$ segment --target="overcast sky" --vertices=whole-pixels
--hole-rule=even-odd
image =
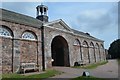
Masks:
[[[99,39],[101,39],[105,41],[104,45],[106,46],[104,47],[108,49],[111,42],[112,42],[118,38],[118,3],[116,2],[43,2],[47,7],[48,5],[48,11],[49,21],[57,20],[58,19],[62,19],[72,28],[86,33],[86,32],[95,37]],[[1,7],[8,10],[23,14],[34,17],[36,17],[36,6],[41,4],[41,2],[5,2],[5,3],[3,2]]]

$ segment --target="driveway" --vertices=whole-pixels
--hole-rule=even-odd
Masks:
[[[100,66],[95,69],[79,69],[67,67],[54,67],[54,69],[60,71],[65,72],[63,74],[54,76],[55,77],[50,77],[53,78],[57,78],[56,80],[60,80],[58,78],[62,78],[66,78],[66,80],[70,78],[74,78],[80,76],[82,76],[83,71],[87,71],[91,74],[89,75],[100,78],[118,78],[118,65],[117,60],[108,60],[108,63],[104,65]]]

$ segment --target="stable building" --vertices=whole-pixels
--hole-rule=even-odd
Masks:
[[[72,29],[61,19],[53,21],[48,21],[48,18],[47,13],[48,7],[44,5],[40,5],[36,7],[37,11],[37,17],[35,18],[21,14],[3,9],[0,9],[2,13],[2,15],[0,15],[0,45],[1,43],[0,47],[0,56],[2,60],[2,65],[1,67],[2,73],[13,73],[18,72],[20,67],[22,63],[34,63],[39,70],[40,71],[45,70],[54,66],[65,66],[67,67],[84,64],[89,64],[98,62],[106,60],[106,58],[104,46],[104,41],[96,38],[92,36],[88,33],[86,33]]]

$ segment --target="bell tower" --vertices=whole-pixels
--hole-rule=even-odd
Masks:
[[[48,7],[44,5],[40,4],[42,5],[39,5],[36,7],[37,11],[37,17],[36,18],[44,22],[48,22],[48,18],[47,13]]]

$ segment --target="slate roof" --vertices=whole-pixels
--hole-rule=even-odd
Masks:
[[[71,30],[76,34],[85,36],[91,39],[99,41],[104,41],[99,39],[98,39],[92,36],[88,33],[86,33],[73,29]]]
[[[42,22],[39,20],[35,18],[21,14],[11,11],[10,11],[3,9],[0,8],[0,19],[7,21],[8,21],[12,22],[26,25],[36,27],[41,27],[42,26]],[[1,14],[2,14],[2,15],[1,16]]]

